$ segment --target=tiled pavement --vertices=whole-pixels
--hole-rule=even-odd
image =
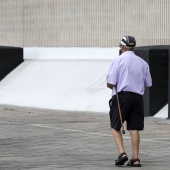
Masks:
[[[114,142],[112,136],[109,124],[109,118],[107,114],[83,112],[58,111],[41,109],[19,107],[7,106],[0,105],[0,170],[70,170],[100,170],[135,169],[124,166],[122,167],[114,167],[114,160],[117,159],[118,153]],[[141,132],[140,159],[143,167],[136,169],[151,170],[169,170],[170,154],[170,120],[151,118],[145,118],[145,130]],[[125,147],[130,159],[132,152],[131,153],[130,137],[128,131],[125,132],[124,139]]]

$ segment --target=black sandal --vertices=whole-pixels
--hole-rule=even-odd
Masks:
[[[127,154],[124,152],[120,154],[117,160],[115,160],[115,165],[124,165],[124,164],[128,159]]]
[[[136,167],[141,167],[140,160],[138,159],[132,159],[128,162],[127,166]],[[140,162],[137,164],[135,164],[135,162]]]

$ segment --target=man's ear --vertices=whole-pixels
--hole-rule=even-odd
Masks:
[[[124,52],[126,51],[126,50],[124,45],[123,44],[121,49],[123,53]]]

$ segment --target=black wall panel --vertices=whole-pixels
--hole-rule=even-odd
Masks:
[[[145,116],[152,116],[158,112],[161,109],[168,103],[168,83],[169,67],[170,47],[170,46],[148,46],[146,47],[136,47],[135,49],[135,53],[146,61],[149,65],[152,78],[152,83],[153,83],[152,87],[148,88],[146,88],[144,96],[143,95],[144,101],[144,108]]]
[[[12,47],[0,46],[0,80],[1,80],[14,69],[20,64],[24,61],[23,58],[23,48],[16,47]]]

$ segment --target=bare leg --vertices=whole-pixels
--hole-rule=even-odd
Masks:
[[[112,129],[112,131],[113,137],[119,151],[119,154],[123,153],[124,151],[125,153],[124,149],[123,140],[121,132],[114,129]]]
[[[131,143],[133,152],[133,156],[132,159],[137,159],[139,154],[139,150],[140,138],[139,131],[134,130],[130,130],[131,138]],[[138,163],[137,161],[136,163]]]

